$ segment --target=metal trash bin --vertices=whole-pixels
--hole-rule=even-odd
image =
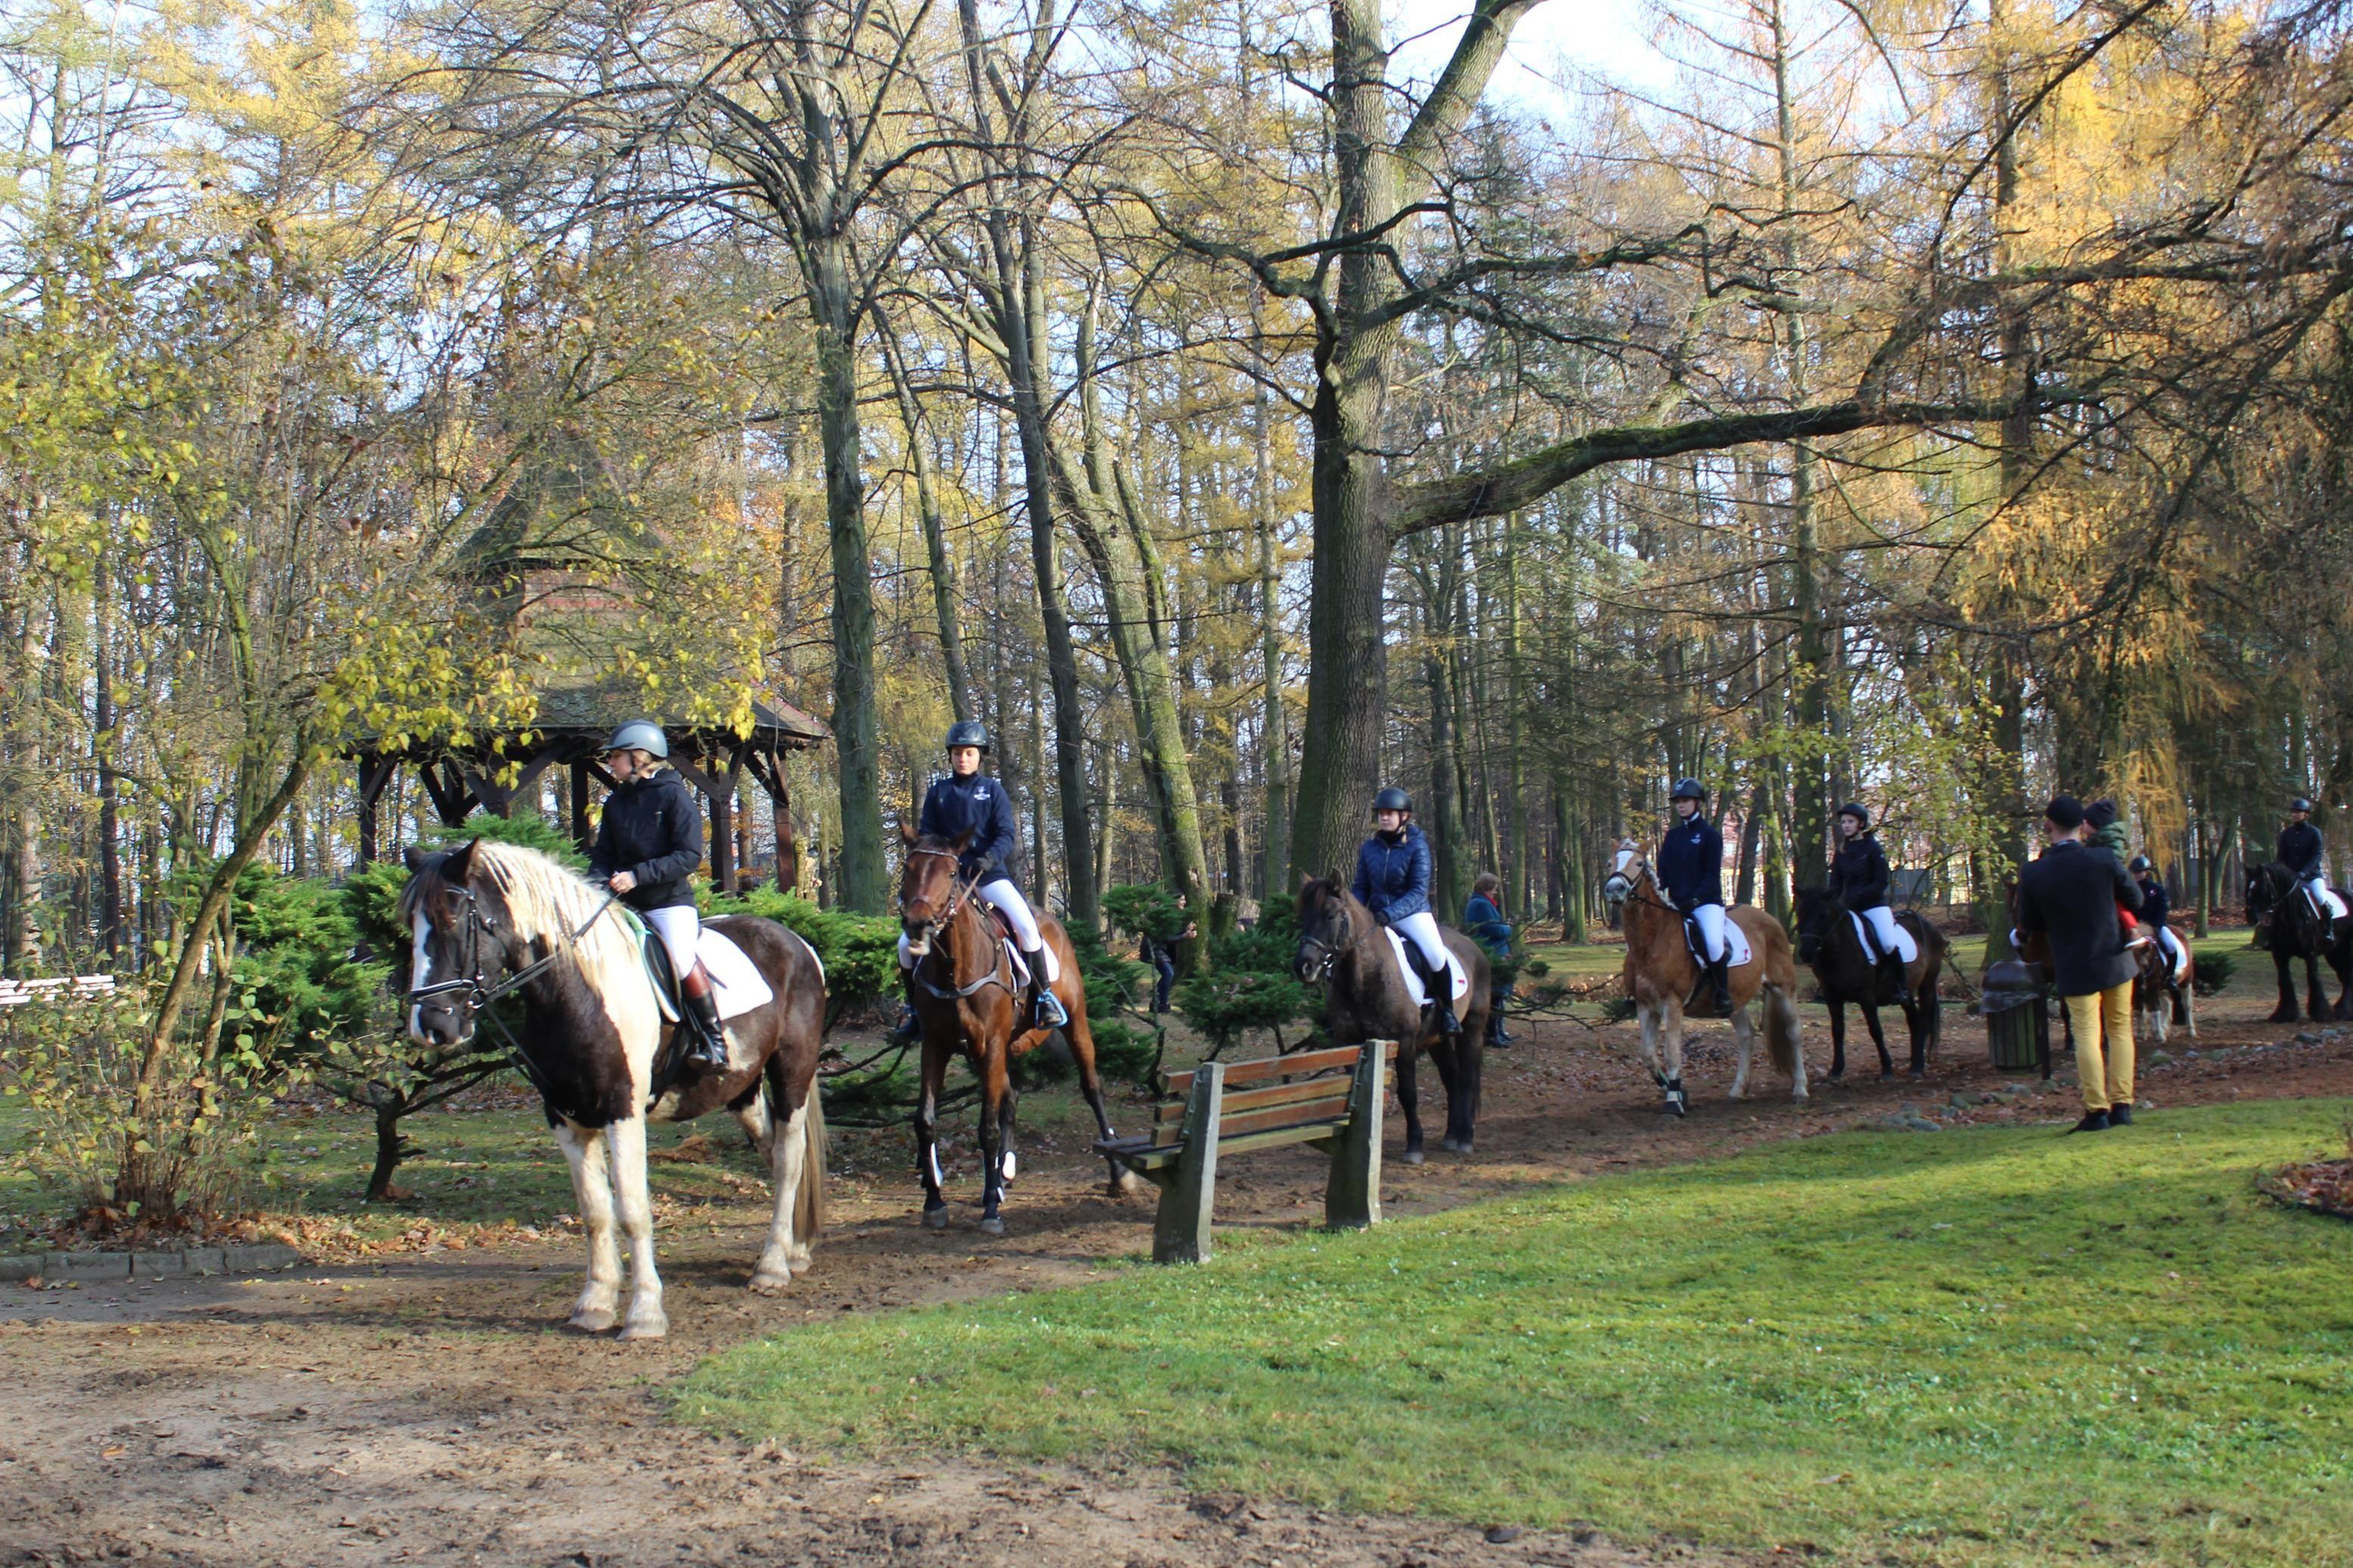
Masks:
[[[2012,1070],[2036,1068],[2043,1059],[2050,1023],[2048,994],[2041,967],[2013,958],[1989,965],[1984,973],[1979,1009],[1986,1020],[1990,1064],[1999,1068]]]

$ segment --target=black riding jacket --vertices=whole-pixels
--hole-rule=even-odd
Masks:
[[[1847,910],[1861,912],[1887,903],[1891,876],[1886,858],[1873,833],[1862,832],[1839,844],[1830,869],[1826,891]]]
[[[969,831],[973,837],[959,858],[959,874],[967,880],[981,883],[1011,879],[1011,862],[1018,851],[1017,825],[1010,795],[1002,784],[983,773],[965,777],[951,774],[934,779],[927,790],[919,822],[919,833],[952,840]]]
[[[2137,884],[2141,892],[2141,905],[2136,915],[2141,924],[2154,929],[2167,924],[2169,914],[2169,893],[2162,880],[2152,875],[2138,879]]]
[[[617,872],[628,871],[636,877],[636,886],[621,898],[624,903],[641,911],[695,903],[690,879],[700,867],[705,845],[701,811],[691,791],[676,771],[663,767],[649,777],[624,782],[607,799],[591,858],[590,876],[600,884]]]
[[[1667,828],[1662,843],[1656,866],[1659,882],[1675,906],[1687,914],[1701,905],[1723,905],[1723,841],[1720,832],[1702,812],[1695,812],[1688,821],[1679,819]]]
[[[2277,859],[2301,880],[2321,876],[2324,870],[2325,845],[2321,832],[2308,821],[2291,824],[2281,832],[2277,847]]]

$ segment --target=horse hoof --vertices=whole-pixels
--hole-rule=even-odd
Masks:
[[[611,1330],[618,1321],[617,1313],[610,1310],[576,1311],[567,1321],[567,1327],[580,1332],[589,1334],[602,1334]]]
[[[1835,1082],[1842,1081],[1845,1077],[1845,1070],[1841,1066],[1831,1069],[1826,1076],[1827,1081]]]
[[[617,1337],[624,1342],[666,1339],[668,1326],[666,1317],[657,1317],[641,1323],[632,1322],[624,1327]]]
[[[1925,1081],[1928,1076],[1924,1068],[1909,1068],[1907,1076],[1914,1081]]]
[[[753,1293],[765,1296],[774,1296],[785,1293],[791,1282],[791,1273],[787,1270],[783,1272],[772,1274],[764,1272],[755,1273],[750,1282],[749,1288]]]
[[[985,1215],[978,1223],[978,1228],[985,1233],[993,1237],[1001,1237],[1005,1234],[1006,1226],[1001,1217],[997,1215]]]
[[[2293,1005],[2277,1009],[2267,1017],[2266,1021],[2274,1024],[2291,1023],[2298,1021],[2298,1012]]]
[[[1402,1163],[1409,1165],[1419,1166],[1424,1164],[1426,1156],[1420,1149],[1409,1149],[1401,1156]]]
[[[927,1207],[923,1214],[923,1223],[925,1227],[933,1229],[944,1229],[949,1224],[949,1211],[945,1204],[935,1207]]]
[[[1878,1077],[1880,1081],[1884,1082],[1892,1080],[1895,1075],[1892,1068],[1883,1068]]]

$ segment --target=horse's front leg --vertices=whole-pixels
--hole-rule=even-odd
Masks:
[[[2323,976],[2323,959],[2321,954],[2315,952],[2306,954],[2305,961],[2306,974],[2306,1015],[2313,1021],[2326,1020],[2330,1015]],[[2332,952],[2327,960],[2333,966],[2334,957]]]
[[[569,1326],[586,1332],[602,1332],[617,1323],[621,1270],[615,1237],[613,1194],[606,1165],[605,1136],[601,1130],[585,1127],[566,1120],[558,1121],[554,1132],[569,1165],[589,1254],[586,1284],[569,1320]]]
[[[1662,1005],[1661,1038],[1666,1108],[1679,1117],[1688,1114],[1688,1096],[1683,1080],[1685,1019],[1681,999],[1671,995]],[[1743,1083],[1735,1083],[1736,1098],[1745,1085],[1746,1061],[1744,1057],[1741,1072]]]
[[[2273,1023],[2286,1023],[2298,1021],[2300,1014],[2292,969],[2292,960],[2287,953],[2276,950],[2273,952],[2277,977],[2279,1003],[2267,1021]]]
[[[937,1106],[950,1054],[948,1047],[927,1037],[923,1039],[919,1078],[919,1097],[913,1119],[920,1179],[924,1191],[922,1222],[929,1228],[944,1228],[949,1222],[948,1207],[943,1193],[943,1175],[937,1148]]]
[[[1864,1001],[1858,1005],[1876,1050],[1881,1066],[1880,1079],[1884,1082],[1894,1078],[1893,1061],[1884,1038],[1884,1032],[1877,1005],[1873,1002]]]
[[[1401,1045],[1395,1068],[1396,1093],[1406,1128],[1406,1140],[1402,1163],[1418,1166],[1425,1162],[1422,1127],[1419,1120],[1417,1073],[1418,1050],[1409,1036]]]
[[[1451,1152],[1459,1152],[1454,1118],[1461,1097],[1460,1059],[1456,1048],[1441,1037],[1435,1037],[1425,1044],[1428,1058],[1436,1070],[1447,1100],[1446,1130],[1441,1135],[1441,1148]]]
[[[1915,1000],[1903,1008],[1911,1047],[1909,1074],[1915,1079],[1926,1079],[1926,1056],[1931,1030],[1929,1012],[1935,1005],[1934,1001],[1923,1001],[1915,982]]]
[[[1007,1047],[1001,1045],[988,1052],[981,1064],[981,1104],[979,1138],[983,1179],[983,1213],[978,1226],[989,1236],[1002,1236],[1006,1230],[1000,1211],[1004,1194],[1006,1150],[1005,1132],[1009,1117],[1010,1085]]]
[[[662,1338],[669,1327],[662,1305],[662,1286],[657,1270],[646,1157],[646,1122],[640,1114],[613,1123],[607,1131],[620,1226],[630,1250],[630,1300],[619,1337],[628,1340]]]
[[[1449,1134],[1444,1146],[1459,1153],[1472,1153],[1481,1094],[1484,1042],[1466,1030],[1457,1049],[1452,1082],[1449,1086]]]
[[[1833,1060],[1829,1076],[1833,1081],[1842,1079],[1845,1072],[1845,1037],[1846,1031],[1845,1003],[1833,994],[1828,1000],[1828,1012],[1833,1048]]]

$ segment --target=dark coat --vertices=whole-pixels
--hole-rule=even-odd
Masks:
[[[919,832],[952,840],[970,830],[973,839],[959,858],[959,873],[969,881],[1011,880],[1010,867],[1018,848],[1016,819],[1009,792],[997,781],[983,773],[965,777],[948,775],[934,779],[927,792],[920,816]]]
[[[2133,980],[2137,967],[2125,947],[2117,909],[2138,910],[2141,893],[2112,851],[2077,843],[2063,841],[2024,868],[2020,879],[2019,934],[2046,933],[2052,949],[2054,989],[2063,997],[2094,994]]]
[[[1701,905],[1723,905],[1723,843],[1720,831],[1699,811],[1686,821],[1678,820],[1665,831],[1656,864],[1660,884],[1672,902],[1685,913]]]
[[[2325,845],[2321,832],[2308,821],[2290,825],[2281,832],[2277,847],[2277,858],[2301,880],[2320,877],[2324,872]]]
[[[649,778],[627,780],[607,798],[590,860],[590,876],[600,883],[621,870],[634,874],[637,885],[621,900],[639,911],[694,904],[691,878],[700,866],[705,846],[702,812],[692,792],[676,771],[663,767]]]
[[[1418,826],[1409,822],[1398,838],[1393,840],[1386,834],[1375,833],[1361,847],[1350,890],[1385,924],[1430,910],[1433,867],[1429,843]]]
[[[1839,844],[1831,867],[1826,891],[1847,910],[1858,912],[1887,904],[1891,876],[1885,855],[1874,834],[1864,832]]]
[[[2141,893],[2141,903],[2136,913],[2141,924],[2153,928],[2166,924],[2169,916],[2169,892],[2161,879],[2152,877],[2137,882]]]
[[[1513,927],[1504,920],[1498,906],[1485,895],[1474,894],[1468,900],[1464,913],[1462,929],[1494,957],[1508,957],[1513,939]]]

